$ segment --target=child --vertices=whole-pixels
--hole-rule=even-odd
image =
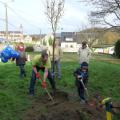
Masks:
[[[24,67],[27,59],[26,57],[25,50],[24,43],[20,42],[16,47],[16,49],[15,47],[16,51],[21,55],[17,58],[16,59],[16,66],[19,66],[20,70],[20,78],[26,77],[26,72]]]
[[[83,62],[80,67],[76,69],[75,73],[74,71],[74,75],[76,78],[76,84],[78,92],[80,98],[80,102],[83,103],[87,102],[86,101],[85,96],[85,89],[83,85],[84,84],[86,86],[88,79],[88,63],[87,62]],[[81,81],[82,79],[83,83]]]

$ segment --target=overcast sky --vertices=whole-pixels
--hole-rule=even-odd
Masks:
[[[0,0],[1,1],[3,2],[7,1],[8,7],[8,18],[9,26],[8,24],[9,30],[19,30],[19,27],[21,23],[23,27],[23,32],[27,34],[39,34],[41,29],[41,33],[47,33],[51,31],[51,28],[49,23],[44,13],[45,11],[44,6],[45,0],[14,0],[14,2],[10,2],[10,0]],[[88,25],[88,14],[90,11],[91,7],[84,4],[81,4],[77,1],[79,0],[66,0],[65,3],[64,14],[60,21],[59,26],[59,28],[57,32],[66,31],[71,31],[69,32],[77,31],[83,27],[84,25]],[[5,30],[5,10],[4,3],[3,5],[0,1],[0,32],[1,30]]]

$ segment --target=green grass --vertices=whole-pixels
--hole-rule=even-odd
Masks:
[[[91,94],[95,93],[99,93],[103,96],[110,96],[115,100],[116,100],[120,101],[120,92],[119,94],[120,88],[120,65],[116,64],[114,64],[106,62],[99,62],[91,61],[89,67],[89,78],[88,87]],[[73,72],[77,66],[80,66],[75,63],[77,62],[63,62],[62,65],[62,71],[64,71],[64,74],[62,76],[62,80],[58,83],[61,85],[68,88],[74,88],[74,81]]]
[[[14,63],[10,62],[8,63],[0,63],[0,120],[23,120],[22,118],[24,114],[24,111],[30,106],[32,101],[29,99],[27,94],[28,90],[31,73],[31,62],[26,64],[27,76],[23,81],[19,77],[19,69]],[[112,100],[118,102],[120,101],[120,60],[116,60],[119,62],[118,64],[114,64],[113,58],[105,56],[99,55],[101,56],[94,56],[94,59],[91,60],[89,67],[89,76],[88,89],[91,96],[94,94],[99,92],[102,96],[106,97],[110,96],[114,99]],[[74,83],[75,79],[73,76],[73,71],[79,66],[78,62],[78,58],[76,54],[72,53],[73,54],[65,54],[62,58],[61,67],[62,75],[62,79],[59,81],[57,81],[57,85],[60,87],[64,88],[71,92],[72,91],[76,92],[75,89],[75,85]],[[113,61],[113,63],[107,60],[101,61],[102,60],[99,61],[98,57],[102,59],[107,58]],[[38,87],[37,94],[39,94],[41,89],[37,86]]]
[[[21,116],[21,115],[26,108],[30,103],[30,102],[27,97],[26,92],[27,94],[28,84],[28,80],[26,79],[24,79],[24,81],[20,79],[19,79],[18,75],[19,70],[18,69],[15,65],[15,64],[8,63],[6,64],[2,63],[1,65],[0,63],[0,119],[3,120],[19,120]]]

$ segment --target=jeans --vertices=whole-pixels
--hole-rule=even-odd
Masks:
[[[25,70],[24,65],[19,65],[20,71],[20,75],[21,79],[22,77],[26,77],[26,73]]]
[[[60,60],[56,60],[55,62],[54,60],[54,73],[57,68],[57,76],[59,80],[61,77],[60,62]],[[53,70],[53,61],[51,62],[52,64],[52,75],[54,75]]]
[[[32,76],[30,81],[29,94],[35,95],[34,94],[34,89],[36,81],[36,75],[34,71],[32,71]],[[48,77],[47,77],[50,83],[53,90],[53,91],[56,90],[55,83],[55,82],[52,78],[52,76],[49,70],[48,71]],[[44,73],[44,68],[40,68],[39,70],[42,70]]]
[[[78,88],[76,89],[78,89],[78,93],[81,100],[85,100],[85,96],[84,93],[85,95],[84,91],[85,93],[84,89]]]
[[[81,82],[77,80],[76,79],[76,83],[78,94],[81,100],[85,100],[85,91],[83,86]],[[83,81],[84,85],[86,85],[86,81],[87,80]]]

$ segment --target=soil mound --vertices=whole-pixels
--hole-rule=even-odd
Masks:
[[[80,102],[78,101],[71,101],[68,94],[64,92],[59,92],[61,91],[57,92],[57,93],[54,98],[54,104],[52,101],[48,100],[48,98],[47,94],[33,98],[33,102],[31,107],[27,110],[25,115],[24,120],[105,120],[105,112],[97,109],[95,108],[97,107],[93,106],[92,107],[87,104],[80,104]]]

